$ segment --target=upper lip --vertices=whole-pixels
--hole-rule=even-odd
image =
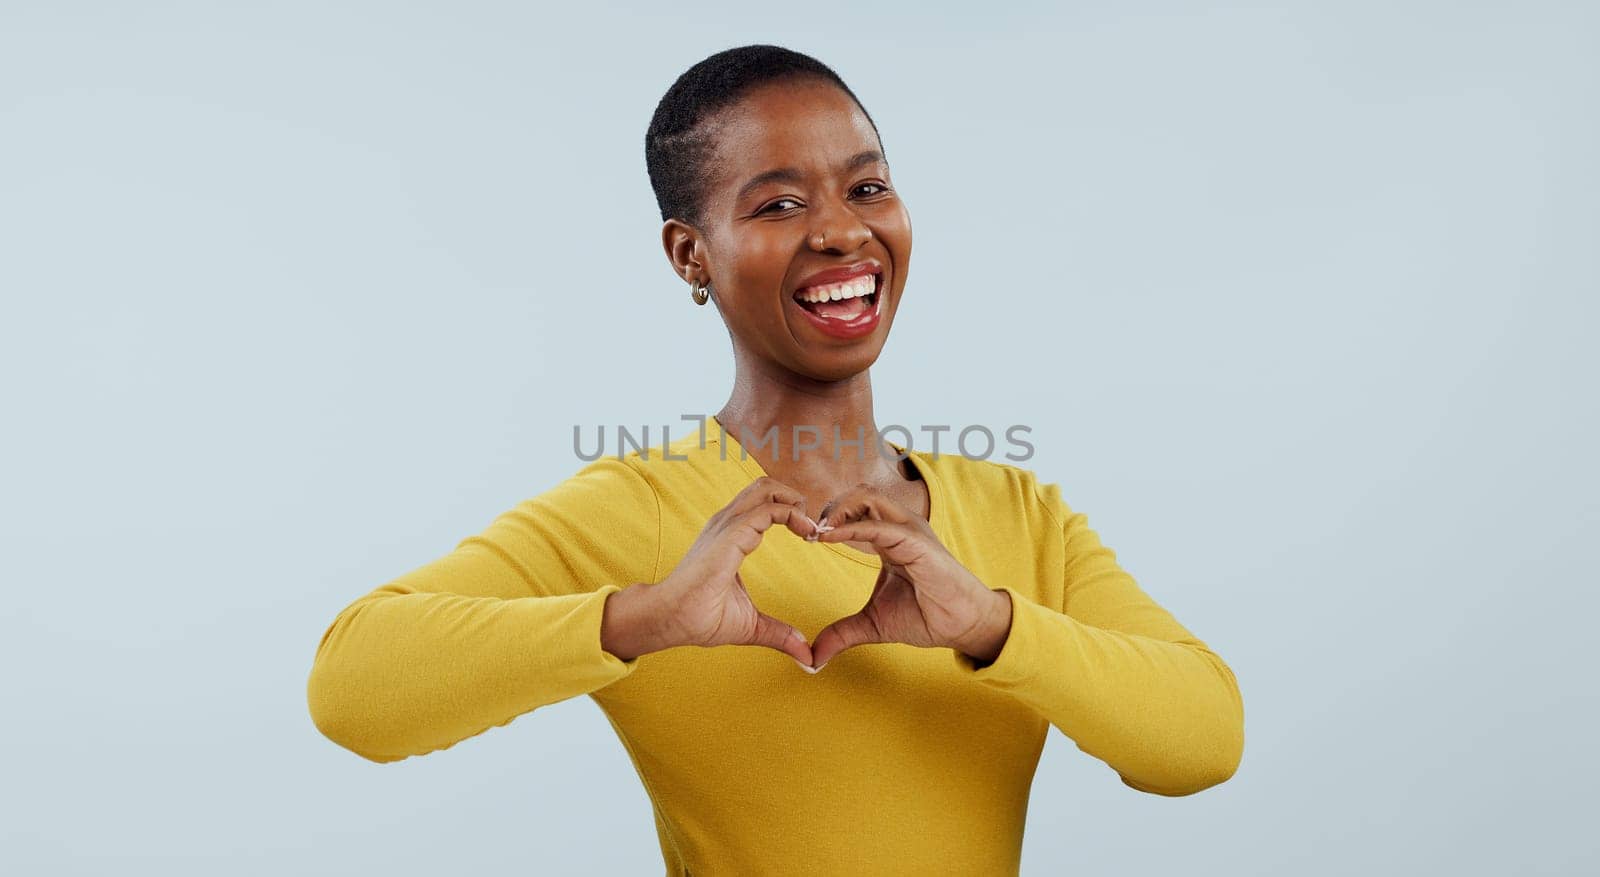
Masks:
[[[881,265],[875,261],[869,260],[860,263],[824,270],[803,278],[795,287],[796,292],[804,288],[843,281],[867,274],[881,275],[882,271]]]

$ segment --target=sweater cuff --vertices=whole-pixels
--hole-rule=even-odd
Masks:
[[[550,597],[535,598],[536,602],[562,601],[569,604],[565,619],[553,624],[541,624],[539,633],[548,639],[544,642],[530,645],[540,658],[553,664],[544,671],[554,671],[562,675],[572,674],[565,682],[572,691],[583,692],[596,690],[628,675],[637,667],[639,656],[626,661],[602,648],[601,631],[607,597],[623,589],[621,585],[607,584],[593,591]]]
[[[1004,586],[994,589],[1007,592],[1011,600],[1012,610],[1011,626],[1006,639],[994,661],[980,668],[972,657],[958,650],[952,650],[958,671],[966,677],[1002,690],[1014,691],[1028,686],[1038,674],[1041,662],[1039,658],[1041,630],[1045,621],[1044,614],[1060,614],[1029,599],[1010,587]]]

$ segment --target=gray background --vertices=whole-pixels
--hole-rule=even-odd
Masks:
[[[0,869],[10,873],[301,874],[660,871],[649,805],[619,742],[586,697],[554,705],[443,753],[378,767],[322,739],[309,720],[304,687],[316,642],[339,608],[574,472],[572,424],[660,424],[722,404],[732,373],[724,330],[667,269],[641,151],[649,113],[675,75],[713,50],[776,41],[833,64],[876,116],[917,235],[906,301],[874,376],[881,422],[1031,424],[1038,453],[1027,465],[1062,488],[1144,587],[1232,663],[1246,696],[1248,750],[1232,781],[1184,800],[1138,794],[1054,730],[1033,788],[1024,873],[1576,873],[1594,865],[1594,598],[1596,305],[1600,14],[1580,3],[1089,4],[960,8],[726,4],[536,9],[530,4],[6,4],[0,8],[0,355],[4,357],[4,777],[0,789]]]

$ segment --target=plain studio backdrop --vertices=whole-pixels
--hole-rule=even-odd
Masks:
[[[340,609],[577,471],[572,426],[660,425],[723,403],[733,374],[725,329],[668,270],[642,140],[653,107],[677,74],[713,51],[754,41],[784,44],[832,64],[874,114],[916,233],[905,301],[873,376],[881,423],[1030,425],[1040,479],[1057,483],[1144,588],[1231,663],[1246,701],[1246,756],[1232,781],[1185,799],[1138,794],[1052,727],[1031,797],[1023,873],[1133,874],[1574,873],[1593,867],[1595,537],[1597,186],[1600,14],[1580,3],[1063,4],[642,6],[457,3],[97,4],[5,2],[0,8],[0,346],[3,367],[4,713],[0,870],[10,874],[660,873],[648,797],[602,713],[585,697],[549,706],[445,751],[382,766],[321,737],[307,710],[305,684],[319,637]]]

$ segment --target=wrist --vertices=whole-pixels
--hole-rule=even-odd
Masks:
[[[987,608],[984,619],[957,649],[970,657],[980,666],[986,666],[998,658],[1009,636],[1012,618],[1012,601],[1009,592],[999,589],[988,589],[992,597],[986,604]]]
[[[609,595],[606,600],[601,625],[601,648],[624,661],[633,659],[645,654],[671,647],[673,643],[653,584],[637,583],[626,587]]]

